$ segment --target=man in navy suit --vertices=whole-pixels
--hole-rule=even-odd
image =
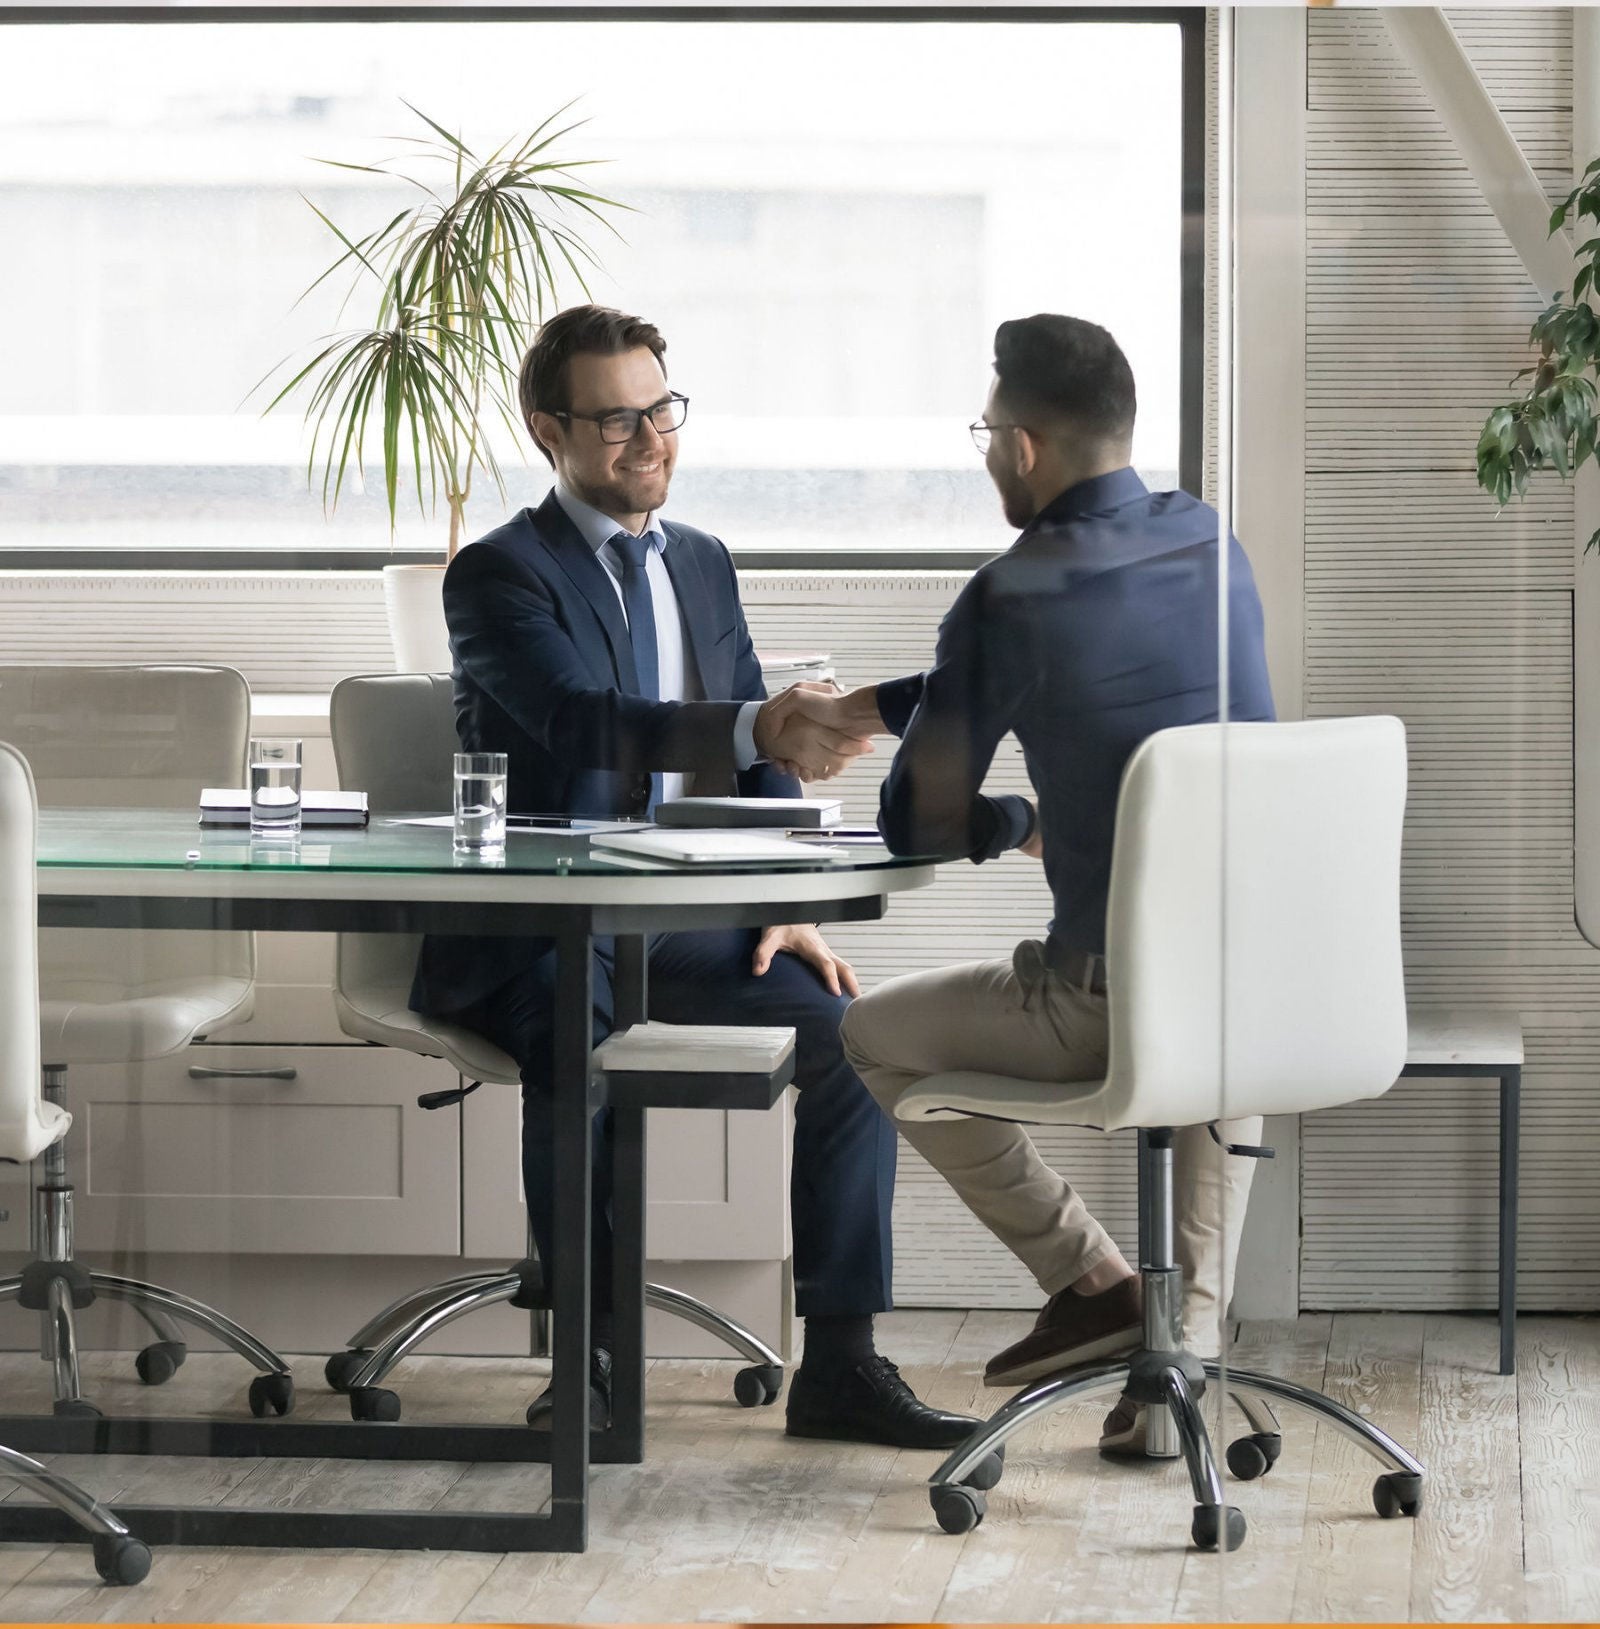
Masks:
[[[944,1071],[993,1068],[1045,1082],[1099,1078],[1107,1063],[1105,922],[1119,781],[1132,751],[1155,730],[1219,718],[1219,523],[1216,511],[1183,491],[1150,492],[1130,465],[1136,403],[1133,373],[1111,334],[1090,322],[1047,313],[999,325],[988,406],[972,432],[1017,540],[973,576],[944,619],[930,670],[834,698],[808,692],[795,700],[849,734],[887,730],[902,739],[881,794],[880,826],[892,851],[985,861],[1013,848],[1042,859],[1055,910],[1045,938],[1022,942],[1009,958],[896,977],[852,1005],[844,1025],[846,1053],[887,1113],[916,1081]],[[1033,1331],[989,1362],[986,1383],[1011,1387],[1139,1344],[1141,1282],[1070,1183],[1045,1163],[1021,1126],[976,1119],[900,1124],[901,1132],[1033,1274],[1048,1299]],[[1223,1155],[1202,1125],[1181,1131],[1175,1144],[1176,1256],[1184,1271],[1187,1341],[1203,1355],[1215,1353],[1254,1160]],[[1246,555],[1227,538],[1230,719],[1272,719],[1261,604]],[[998,743],[1010,731],[1018,739],[1038,801],[981,792]],[[1104,1426],[1103,1451],[1143,1451],[1141,1413],[1125,1398]],[[1261,1121],[1254,1117],[1217,1128],[1225,1144],[1259,1145]]]
[[[507,753],[511,811],[644,817],[691,781],[699,793],[796,796],[800,787],[778,762],[810,779],[832,775],[871,743],[800,714],[789,695],[767,700],[728,552],[715,537],[662,517],[688,401],[667,386],[663,338],[651,324],[609,309],[582,305],[545,323],[523,363],[518,387],[524,422],[557,476],[550,496],[460,552],[445,575],[444,604],[453,652],[457,729],[464,749]],[[653,938],[649,956],[649,1017],[669,1022],[792,1026],[797,1033],[795,1133],[790,1195],[797,1310],[806,1321],[804,1359],[789,1388],[788,1434],[924,1448],[950,1448],[977,1422],[923,1405],[873,1343],[873,1314],[892,1305],[890,1217],[896,1158],[895,1132],[842,1055],[838,1029],[856,978],[810,925],[670,933]],[[550,1072],[555,961],[549,941],[430,937],[423,947],[412,1006],[484,1034],[518,1061],[523,1078],[525,1186],[535,1238],[546,1259],[553,1248]],[[602,1422],[610,1409],[609,1202],[598,1161],[594,1189],[595,1260],[590,1413]],[[611,943],[596,947],[594,1029],[597,1041],[611,1029]],[[605,1115],[596,1118],[596,1147],[606,1135]]]

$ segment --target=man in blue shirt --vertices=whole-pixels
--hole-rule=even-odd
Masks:
[[[1056,910],[1045,940],[1021,943],[1012,958],[896,978],[852,1004],[844,1020],[845,1053],[887,1113],[917,1080],[947,1070],[994,1067],[1041,1081],[1097,1078],[1106,1068],[1105,919],[1119,781],[1131,752],[1154,731],[1218,718],[1218,518],[1212,509],[1182,491],[1151,493],[1129,465],[1136,402],[1132,370],[1110,334],[1091,323],[1052,314],[1002,323],[995,338],[995,376],[983,419],[971,428],[1010,523],[1023,529],[1009,550],[976,573],[943,621],[931,670],[836,698],[800,697],[817,717],[853,734],[886,730],[903,738],[881,796],[880,828],[893,851],[986,861],[1013,847],[1042,859]],[[1049,1299],[1032,1333],[990,1361],[985,1382],[1008,1387],[1139,1344],[1140,1280],[1068,1182],[1045,1164],[1022,1127],[976,1119],[898,1127],[1032,1273]],[[1177,1138],[1177,1254],[1185,1273],[1190,1344],[1213,1351],[1254,1161],[1224,1157],[1203,1126]],[[1244,553],[1229,539],[1230,717],[1260,721],[1273,717],[1259,600]],[[1038,799],[985,796],[980,789],[1001,738],[1016,734]],[[1120,1404],[1101,1446],[1132,1448],[1139,1422]],[[1221,1133],[1228,1142],[1259,1143],[1259,1120],[1235,1122]]]

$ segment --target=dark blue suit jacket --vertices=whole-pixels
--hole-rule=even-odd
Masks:
[[[791,797],[801,793],[797,781],[764,764],[736,771],[732,736],[741,704],[767,695],[741,606],[733,562],[720,540],[690,527],[666,521],[663,558],[683,614],[686,661],[693,660],[704,701],[656,701],[640,696],[627,625],[612,578],[551,493],[537,509],[527,510],[461,551],[446,572],[443,594],[452,652],[457,732],[464,750],[505,752],[508,757],[508,807],[511,812],[643,817],[648,804],[652,770],[693,773],[699,793]],[[411,998],[414,1009],[444,1017],[467,1009],[549,950],[550,940],[431,936],[425,941]]]

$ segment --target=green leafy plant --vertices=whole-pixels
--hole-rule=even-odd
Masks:
[[[522,349],[567,275],[587,297],[586,271],[600,264],[581,231],[597,223],[616,233],[605,212],[629,207],[577,185],[573,172],[599,161],[560,159],[553,149],[583,123],[558,124],[568,110],[560,109],[525,138],[479,158],[460,138],[406,102],[433,135],[402,138],[408,153],[368,165],[321,159],[334,167],[402,181],[421,195],[386,224],[361,237],[350,236],[308,199],[304,200],[343,248],[300,298],[347,268],[355,274],[340,315],[364,289],[378,297],[372,326],[326,336],[266,407],[268,413],[298,391],[306,394],[305,419],[312,431],[307,483],[321,466],[324,509],[334,510],[351,467],[361,468],[369,431],[379,436],[391,532],[395,528],[400,470],[409,464],[423,513],[436,513],[441,495],[449,509],[449,555],[459,548],[475,472],[489,476],[503,497],[505,484],[486,432],[495,418],[520,435],[514,389]],[[292,357],[277,365],[267,378],[297,364]]]
[[[1541,313],[1530,331],[1529,344],[1537,349],[1537,360],[1514,376],[1513,382],[1530,381],[1520,398],[1491,410],[1477,444],[1477,480],[1502,505],[1522,496],[1532,473],[1552,466],[1564,480],[1595,455],[1600,426],[1597,416],[1597,378],[1600,374],[1600,317],[1588,300],[1600,292],[1600,232],[1579,247],[1570,301],[1558,297]],[[1560,231],[1570,217],[1600,226],[1600,158],[1589,163],[1581,180],[1551,214],[1549,233]],[[1599,528],[1589,539],[1585,550],[1600,546]]]

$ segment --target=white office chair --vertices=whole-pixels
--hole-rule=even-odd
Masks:
[[[976,1115],[1025,1123],[1144,1129],[1147,1148],[1140,1179],[1148,1230],[1142,1348],[1127,1358],[1083,1364],[1028,1386],[947,1458],[930,1479],[930,1502],[943,1529],[963,1533],[984,1518],[983,1491],[959,1484],[972,1468],[1027,1423],[1086,1395],[1123,1392],[1149,1408],[1151,1451],[1161,1453],[1170,1428],[1186,1461],[1196,1501],[1191,1533],[1200,1548],[1237,1548],[1246,1533],[1243,1512],[1227,1506],[1196,1398],[1221,1366],[1197,1359],[1182,1347],[1182,1276],[1172,1257],[1172,1129],[1249,1115],[1294,1114],[1383,1094],[1398,1077],[1408,1050],[1400,939],[1399,872],[1406,780],[1405,730],[1393,717],[1306,722],[1205,725],[1157,732],[1136,751],[1125,770],[1118,809],[1107,927],[1110,1046],[1106,1079],[1063,1084],[960,1071],[928,1078],[901,1097],[898,1118],[934,1121]],[[1252,1429],[1228,1449],[1229,1469],[1245,1480],[1269,1471],[1281,1445],[1269,1398],[1303,1409],[1351,1436],[1387,1468],[1373,1489],[1378,1514],[1415,1516],[1423,1503],[1423,1466],[1373,1423],[1306,1387],[1228,1365],[1223,1382]]]
[[[27,762],[14,747],[0,742],[0,1161],[28,1164],[62,1142],[71,1124],[70,1113],[41,1097],[39,1053],[35,793]],[[82,1489],[25,1455],[0,1445],[0,1472],[68,1514],[93,1537],[95,1565],[108,1583],[133,1584],[147,1576],[151,1559],[149,1549],[115,1516]]]
[[[197,811],[201,787],[243,785],[249,728],[250,694],[243,676],[228,667],[0,666],[0,733],[26,754],[42,806],[180,808]],[[72,1064],[133,1063],[172,1055],[213,1031],[248,1017],[253,1009],[254,941],[248,932],[44,930],[39,936],[41,1085],[47,1105],[59,1105]],[[18,1275],[0,1279],[0,1301],[13,1300],[44,1315],[44,1355],[54,1366],[55,1411],[65,1415],[101,1412],[82,1397],[74,1314],[100,1296],[129,1303],[158,1337],[135,1357],[136,1372],[147,1385],[168,1381],[188,1355],[180,1324],[202,1328],[259,1369],[248,1396],[254,1415],[289,1413],[294,1393],[288,1364],[255,1337],[209,1306],[160,1286],[88,1269],[74,1258],[72,1186],[67,1180],[64,1144],[49,1148],[35,1211],[34,1260]]]
[[[332,691],[329,720],[341,786],[367,792],[371,812],[441,812],[452,807],[451,759],[458,749],[449,674],[389,674],[346,677]],[[352,1038],[448,1060],[471,1084],[462,1091],[426,1094],[424,1107],[440,1107],[458,1101],[479,1083],[521,1087],[519,1070],[511,1057],[470,1030],[411,1011],[408,1004],[421,938],[394,934],[340,934],[337,943],[334,999],[339,1024]],[[502,1271],[464,1274],[418,1290],[393,1302],[350,1337],[347,1350],[331,1355],[324,1371],[330,1386],[349,1395],[353,1419],[397,1420],[401,1400],[379,1384],[392,1367],[423,1340],[471,1311],[503,1301],[538,1312],[545,1306],[542,1275],[531,1257]],[[646,1305],[673,1314],[717,1336],[751,1363],[734,1377],[735,1397],[746,1408],[774,1402],[783,1384],[783,1359],[752,1332],[695,1298],[666,1286],[646,1284]]]

